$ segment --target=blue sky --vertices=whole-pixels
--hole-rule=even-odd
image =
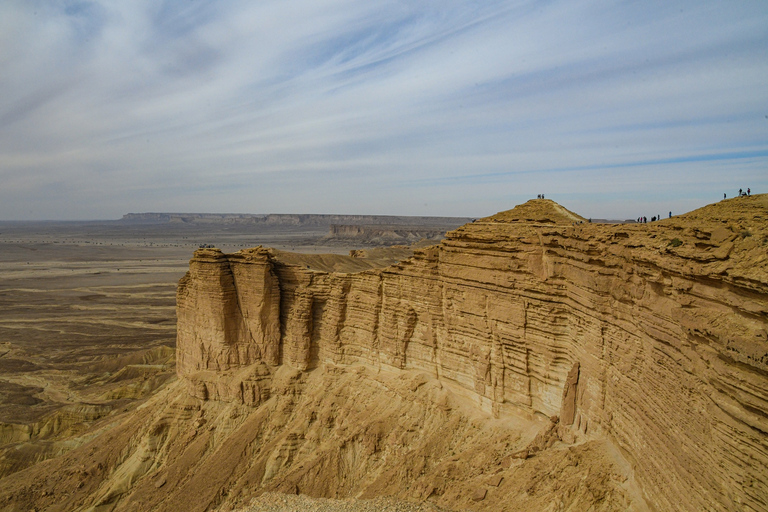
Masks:
[[[751,186],[753,192],[768,192],[768,1],[471,1],[285,0],[277,1],[135,0],[129,1],[4,0],[0,12],[0,220],[41,219],[112,219],[132,211],[372,214],[484,216],[509,208],[541,193],[584,216],[602,218],[628,218],[689,211]]]

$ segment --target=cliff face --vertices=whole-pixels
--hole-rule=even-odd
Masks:
[[[269,398],[270,382],[281,365],[302,372],[324,364],[348,365],[360,363],[388,370],[420,370],[469,394],[478,406],[502,419],[522,415],[560,415],[561,438],[573,441],[602,438],[610,440],[631,464],[650,507],[660,510],[768,510],[768,221],[768,195],[728,200],[679,217],[642,225],[594,225],[548,200],[536,200],[456,229],[438,246],[418,251],[414,257],[391,267],[355,273],[329,273],[282,261],[276,253],[258,248],[226,256],[214,248],[197,251],[178,290],[178,372],[195,398],[257,405]]]
[[[457,228],[458,224],[442,226],[394,225],[349,225],[331,224],[326,239],[331,240],[345,240],[354,241],[360,244],[381,244],[385,243],[394,244],[412,244],[424,239],[435,241],[442,239],[447,231]]]

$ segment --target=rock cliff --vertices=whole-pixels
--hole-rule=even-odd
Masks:
[[[387,372],[420,372],[470,398],[477,408],[503,421],[521,417],[559,416],[558,436],[568,442],[607,440],[628,460],[649,508],[656,510],[768,510],[768,303],[768,195],[727,200],[682,216],[647,224],[594,225],[549,200],[533,200],[515,209],[469,223],[449,233],[441,245],[416,251],[414,256],[390,267],[353,272],[325,272],[283,257],[275,251],[258,248],[227,255],[215,249],[197,250],[177,293],[177,371],[194,398],[257,406],[269,400],[277,375],[288,370],[302,374],[321,366],[346,367],[361,365]]]
[[[348,225],[332,224],[325,239],[330,242],[335,241],[347,241],[356,243],[358,246],[367,245],[379,246],[385,244],[412,244],[424,240],[431,240],[433,244],[441,240],[447,231],[454,229],[459,225],[434,226],[404,225]]]

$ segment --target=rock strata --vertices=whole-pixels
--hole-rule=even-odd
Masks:
[[[390,267],[350,273],[321,271],[281,259],[277,253],[259,248],[227,255],[211,248],[197,251],[178,290],[178,372],[192,397],[254,406],[266,402],[281,367],[302,373],[323,365],[369,365],[384,371],[421,371],[434,381],[446,383],[472,399],[476,407],[500,418],[559,416],[558,436],[567,440],[604,438],[617,447],[632,467],[649,507],[658,510],[768,510],[768,289],[768,196],[736,198],[653,224],[594,225],[550,200],[536,200],[453,230],[439,246],[417,250],[413,257]]]

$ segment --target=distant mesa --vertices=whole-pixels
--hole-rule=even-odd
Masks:
[[[120,222],[135,224],[154,224],[171,223],[194,224],[242,224],[287,226],[329,227],[333,225],[365,225],[418,226],[457,227],[472,220],[464,217],[429,217],[407,216],[369,215],[320,214],[228,214],[206,213],[129,213],[122,216]]]

